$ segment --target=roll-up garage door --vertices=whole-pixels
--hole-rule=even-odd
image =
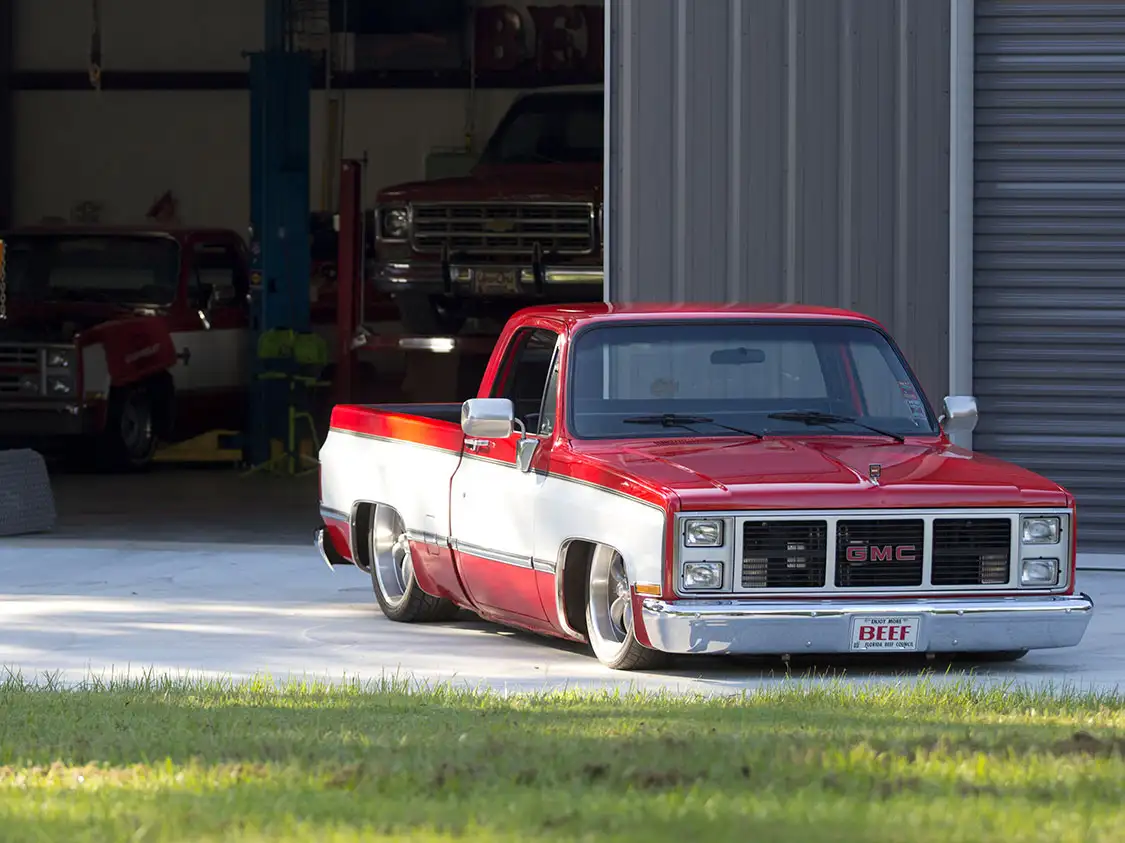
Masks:
[[[1086,551],[1125,551],[1125,0],[976,0],[976,53],[974,381],[981,412],[974,449],[1016,462],[1067,486],[1077,496],[1080,549]]]

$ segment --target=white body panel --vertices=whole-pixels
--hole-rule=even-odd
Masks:
[[[250,338],[248,329],[238,328],[174,332],[170,335],[177,354],[182,354],[186,348],[191,354],[186,362],[182,359],[178,360],[171,372],[177,392],[220,390],[241,387],[247,383],[249,376],[249,346]]]
[[[553,475],[541,479],[543,487],[535,517],[536,557],[557,562],[560,550],[568,540],[583,539],[611,546],[623,556],[630,582],[634,584],[660,584],[662,580],[666,517],[663,509],[636,499],[585,483]]]
[[[535,555],[534,517],[543,479],[536,475],[522,473],[509,466],[493,461],[468,457],[462,460],[453,477],[450,499],[450,536],[468,553],[478,550],[491,552],[490,556],[509,556],[530,568]]]
[[[331,430],[319,455],[321,465],[322,505],[350,517],[357,502],[383,503],[396,508],[408,530],[433,535],[440,539],[448,534],[450,482],[460,460],[460,454],[431,448]]]
[[[87,395],[100,394],[104,396],[110,392],[110,378],[107,358],[104,346],[100,343],[95,343],[82,348],[82,388]]]
[[[332,431],[320,453],[323,506],[350,515],[356,502],[385,503],[397,509],[410,531],[447,534],[455,541],[530,565],[553,570],[567,541],[581,539],[606,544],[621,552],[632,583],[660,584],[662,580],[666,517],[661,508],[590,484],[553,475],[520,472],[517,468],[475,459],[460,460],[460,455],[422,446]]]

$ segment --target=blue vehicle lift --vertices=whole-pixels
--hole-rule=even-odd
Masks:
[[[251,404],[243,445],[244,459],[254,466],[271,458],[271,439],[285,440],[288,392],[283,382],[259,379],[264,366],[255,353],[261,333],[276,329],[291,329],[302,333],[310,329],[310,171],[309,163],[311,64],[308,54],[293,50],[291,34],[292,0],[265,0],[265,50],[250,54],[251,154],[251,230],[250,235],[251,289],[252,383],[249,392]]]

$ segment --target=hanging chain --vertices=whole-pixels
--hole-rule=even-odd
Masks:
[[[4,241],[0,239],[0,321],[7,320],[7,286],[6,263],[6,245]]]

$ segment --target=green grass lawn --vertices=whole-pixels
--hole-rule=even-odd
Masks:
[[[690,843],[717,841],[953,843],[957,841],[1125,841],[1125,714],[1121,698],[1012,693],[972,687],[854,688],[794,682],[760,695],[714,700],[574,693],[539,697],[507,697],[443,690],[407,694],[400,688],[199,684],[154,681],[68,691],[36,688],[14,679],[0,685],[0,841],[32,841],[367,841],[383,839],[544,841],[607,840]]]

